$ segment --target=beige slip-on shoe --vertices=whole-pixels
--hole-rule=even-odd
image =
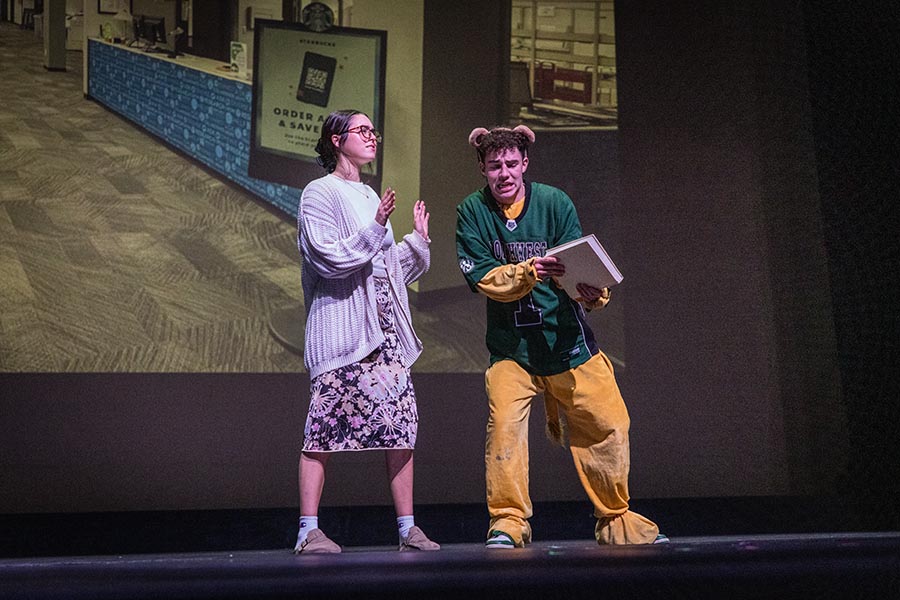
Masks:
[[[306,539],[302,543],[295,547],[293,553],[298,554],[325,553],[341,553],[341,547],[326,536],[320,529],[316,528],[311,530],[307,535]]]
[[[398,551],[432,551],[440,549],[440,545],[430,540],[418,526],[414,526],[410,528],[408,536],[400,543]]]

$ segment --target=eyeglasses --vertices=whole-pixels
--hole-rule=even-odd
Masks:
[[[348,129],[343,133],[357,133],[364,141],[370,141],[374,139],[377,143],[381,143],[383,139],[382,134],[376,130],[364,125],[363,125]]]

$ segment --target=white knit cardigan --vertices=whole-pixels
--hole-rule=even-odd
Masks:
[[[371,260],[381,248],[387,229],[376,222],[361,223],[354,209],[342,196],[347,191],[331,177],[325,176],[309,183],[303,190],[298,211],[298,245],[303,258],[302,283],[307,315],[304,363],[311,377],[362,360],[381,345],[384,339],[378,318]],[[410,367],[422,352],[422,344],[414,332],[408,304],[407,285],[416,280],[427,271],[430,265],[429,241],[414,231],[384,252],[395,310],[395,324],[400,343],[400,356],[405,366]]]

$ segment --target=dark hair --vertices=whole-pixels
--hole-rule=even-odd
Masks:
[[[527,152],[533,140],[529,138],[527,134],[522,131],[505,128],[501,127],[497,127],[478,137],[476,149],[479,161],[483,163],[487,155],[493,152],[517,148],[523,157],[527,157]]]
[[[319,155],[316,160],[318,164],[324,168],[327,173],[331,173],[335,170],[337,163],[337,156],[338,150],[334,145],[331,139],[333,135],[342,135],[342,140],[349,126],[349,122],[354,115],[361,114],[365,114],[360,111],[351,109],[344,109],[335,111],[329,114],[322,126],[320,137],[315,148],[316,153]]]

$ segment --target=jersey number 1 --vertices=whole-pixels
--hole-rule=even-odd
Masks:
[[[518,308],[515,312],[515,319],[516,327],[525,327],[540,326],[542,323],[542,310],[534,305],[532,294],[530,293],[518,300]]]

